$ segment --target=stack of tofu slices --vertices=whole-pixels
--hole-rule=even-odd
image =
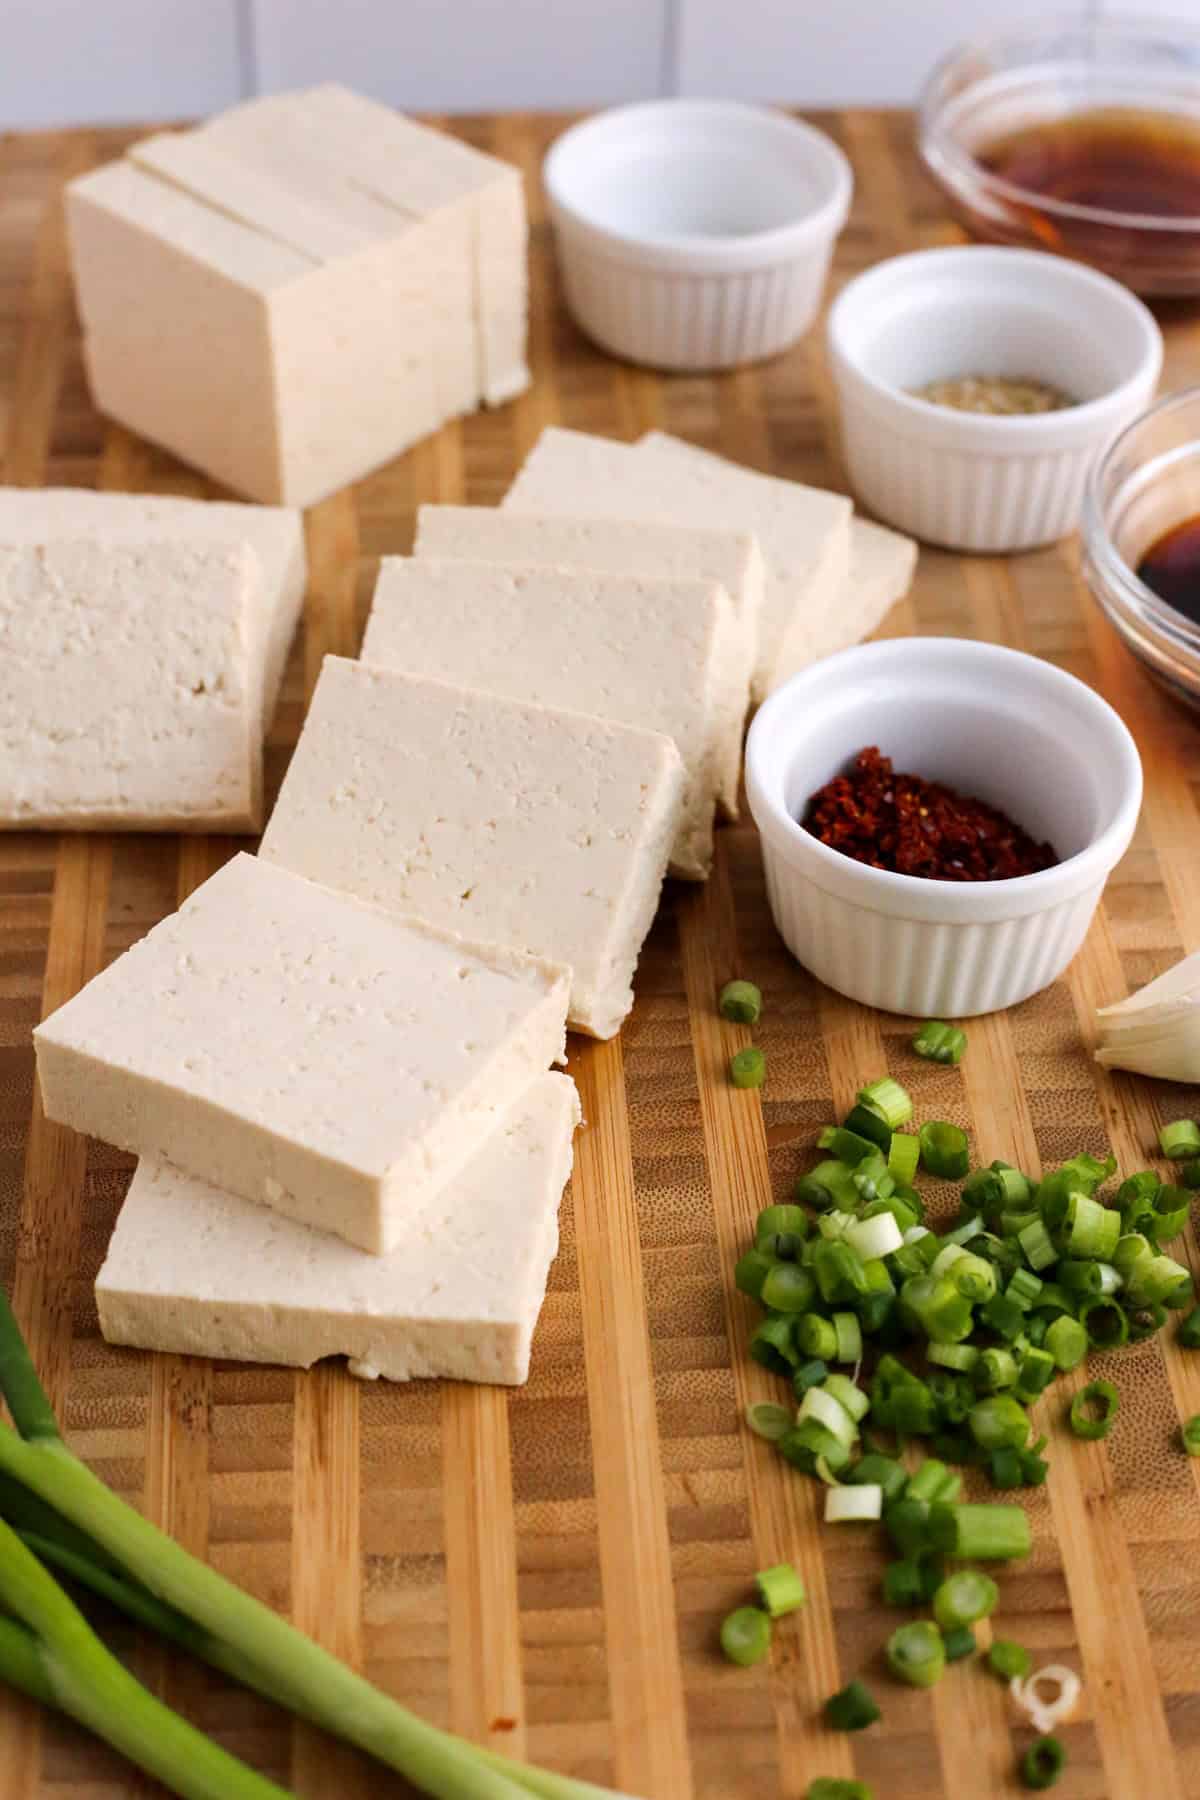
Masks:
[[[499,509],[422,507],[414,556],[384,559],[359,662],[328,657],[258,857],[239,856],[37,1031],[39,1065],[48,1114],[141,1155],[96,1291],[107,1337],[160,1349],[299,1364],[343,1352],[358,1373],[521,1382],[557,1239],[557,1215],[579,1111],[573,1083],[548,1068],[564,1056],[565,1027],[611,1038],[631,1009],[634,968],[667,872],[703,880],[712,866],[714,813],[735,816],[747,708],[800,665],[869,634],[912,577],[913,545],[852,515],[846,499],[744,470],[656,433],[631,446],[549,429]]]

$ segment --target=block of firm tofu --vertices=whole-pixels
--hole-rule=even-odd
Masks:
[[[689,879],[706,879],[713,857],[713,813],[730,739],[741,734],[742,712],[730,706],[722,657],[731,633],[731,601],[718,583],[655,580],[590,571],[424,559],[384,558],[362,648],[363,661],[662,733],[675,740],[686,774],[682,812],[671,856],[671,872]]]
[[[101,1328],[108,1341],[168,1352],[308,1367],[324,1356],[346,1355],[354,1373],[396,1380],[438,1376],[516,1386],[527,1379],[531,1341],[557,1245],[559,1204],[572,1164],[572,1135],[581,1115],[574,1084],[563,1074],[537,1076],[438,1196],[435,1206],[391,1254],[379,1258],[159,1162],[139,1162],[95,1288]]]
[[[256,555],[248,546],[86,538],[19,545],[0,543],[0,826],[7,828],[110,828],[254,831],[262,826],[262,665],[253,658],[262,578]]]
[[[502,508],[527,514],[559,514],[610,517],[749,531],[757,537],[765,562],[765,589],[753,690],[759,700],[808,660],[848,568],[851,504],[845,497],[741,469],[652,434],[633,446],[551,426],[541,435],[503,501]]]
[[[44,1105],[50,1119],[193,1174],[380,1255],[392,1249],[492,1128],[497,1114],[564,1053],[567,972],[508,951],[475,949],[457,938],[333,893],[258,858],[240,855],[36,1029],[34,1036]]]
[[[382,907],[435,920],[477,941],[494,942],[571,967],[569,1022],[594,1036],[612,1037],[632,1005],[632,979],[639,952],[653,918],[682,803],[683,769],[673,743],[661,735],[328,656],[323,666],[305,726],[262,843],[261,857]]]
[[[263,578],[256,588],[261,619],[252,632],[253,659],[262,669],[262,732],[269,730],[275,712],[288,656],[305,597],[307,571],[302,517],[297,509],[201,500],[176,496],[131,494],[67,488],[34,490],[0,487],[0,545],[43,545],[62,538],[131,542],[179,540],[189,544],[248,545],[255,553]]]
[[[431,308],[422,275],[426,229],[355,194],[337,211],[318,194],[301,203],[289,188],[246,170],[190,136],[151,139],[126,158],[75,180],[66,191],[69,237],[89,378],[99,407],[239,492],[264,502],[307,506],[348,484],[434,429],[439,421],[433,374]],[[400,233],[412,234],[412,256],[397,257],[394,241]]]
[[[821,611],[822,622],[808,647],[810,661],[858,643],[875,631],[891,608],[908,591],[916,565],[917,545],[912,539],[867,520],[852,517],[849,529],[848,566],[839,590],[831,590],[832,603]],[[648,433],[640,444],[718,469],[748,473],[720,456],[661,433]]]
[[[757,541],[749,534],[635,522],[583,518],[526,516],[494,508],[427,505],[420,507],[414,555],[419,558],[462,558],[493,563],[553,565],[664,579],[715,581],[725,589],[732,601],[733,629],[723,660],[728,680],[725,708],[731,724],[722,750],[718,799],[725,817],[737,818],[742,734],[755,658],[763,588],[763,564]]]

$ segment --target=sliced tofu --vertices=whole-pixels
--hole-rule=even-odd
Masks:
[[[0,826],[7,828],[132,828],[241,831],[258,830],[262,815],[262,716],[261,569],[249,545],[60,538],[45,545],[0,543]]]
[[[168,917],[38,1027],[34,1035],[44,1105],[49,1118],[151,1159],[169,1158],[187,1172],[380,1255],[394,1248],[493,1127],[497,1115],[563,1052],[569,978],[562,969],[500,949],[478,950],[457,939],[325,890],[259,858],[236,856]]]
[[[108,1341],[161,1351],[308,1367],[324,1356],[348,1355],[354,1372],[398,1381],[428,1376],[517,1385],[527,1379],[531,1341],[557,1244],[559,1202],[571,1169],[573,1132],[581,1116],[574,1084],[563,1075],[543,1074],[523,1093],[442,1191],[422,1222],[391,1254],[379,1258],[190,1176],[164,1162],[140,1161],[95,1287],[101,1330]]]
[[[98,543],[178,540],[185,544],[247,545],[255,552],[263,579],[256,590],[260,621],[251,635],[255,661],[262,667],[262,732],[269,729],[276,707],[290,647],[304,602],[307,573],[302,517],[296,509],[199,500],[174,496],[130,494],[66,488],[34,490],[0,487],[0,545],[44,545],[63,538],[91,538]]]
[[[848,568],[851,503],[844,497],[728,465],[655,432],[632,446],[553,427],[544,431],[504,499],[503,510],[521,513],[620,518],[749,531],[758,538],[767,571],[753,688],[757,700],[810,659],[830,606],[830,595],[839,593]]]
[[[682,803],[683,769],[671,740],[653,733],[330,657],[325,660],[306,723],[261,847],[262,858],[378,906],[435,920],[477,941],[501,944],[571,968],[569,1023],[600,1038],[614,1035],[632,1005],[632,979],[639,952],[653,918]]]
[[[732,738],[740,735],[742,716],[730,709],[723,653],[730,640],[732,613],[730,598],[717,583],[669,581],[534,566],[504,567],[480,563],[385,558],[381,569],[362,650],[364,661],[547,706],[567,709],[662,733],[674,739],[686,771],[683,811],[671,858],[672,873],[703,880],[712,866],[714,802]]]
[[[877,629],[892,606],[909,591],[916,563],[917,545],[912,539],[867,520],[850,519],[848,566],[840,588],[831,591],[827,605],[816,612],[823,620],[808,646],[810,661],[858,643]],[[650,432],[639,443],[698,465],[707,463],[714,469],[744,475],[750,473],[720,456],[661,433]],[[774,685],[786,677],[780,673]]]
[[[723,704],[731,721],[722,754],[718,800],[726,817],[737,818],[742,734],[756,654],[764,577],[762,557],[756,539],[749,534],[626,521],[587,518],[525,516],[493,508],[427,505],[420,507],[414,555],[418,558],[461,558],[504,565],[536,564],[588,569],[617,574],[636,574],[659,579],[717,581],[731,597],[734,622],[732,641],[721,657],[728,674],[728,695]]]

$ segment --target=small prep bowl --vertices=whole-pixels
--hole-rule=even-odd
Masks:
[[[1094,596],[1131,651],[1160,683],[1189,705],[1200,708],[1200,626],[1169,605],[1139,579],[1135,571],[1145,552],[1167,531],[1200,513],[1200,386],[1166,397],[1124,429],[1096,466],[1086,492],[1083,526],[1085,575]]]
[[[906,254],[875,266],[845,286],[828,315],[828,343],[840,404],[846,465],[853,490],[881,518],[927,542],[975,552],[1011,552],[1050,543],[1076,529],[1089,468],[1113,435],[1150,402],[1162,367],[1162,336],[1150,311],[1121,285],[1079,264],[1036,252],[991,247],[959,247]],[[933,380],[976,375],[1040,379],[1078,398],[1080,404],[1041,414],[998,416],[962,412],[915,397],[911,391]]]
[[[980,159],[1000,140],[1021,129],[1096,111],[1156,112],[1194,120],[1200,110],[1200,32],[1192,21],[1156,17],[1086,19],[1076,18],[1021,28],[958,46],[935,68],[920,100],[921,155],[959,217],[977,235],[999,242],[1037,247],[1049,242],[1145,294],[1192,294],[1200,291],[1200,217],[1156,215],[1052,198],[995,176]]]
[[[1112,708],[1084,684],[1045,661],[998,646],[957,639],[907,638],[854,647],[806,668],[767,699],[752,724],[746,751],[747,793],[762,840],[768,898],[778,930],[797,959],[826,985],[869,1006],[917,1016],[964,1017],[1015,1004],[1054,982],[1080,948],[1109,874],[1129,845],[1141,802],[1142,771],[1134,740]],[[878,745],[901,769],[946,783],[1004,809],[1037,839],[1049,841],[1064,860],[1051,869],[1006,881],[946,883],[870,868],[821,843],[798,823],[810,797],[868,745]]]
[[[730,101],[664,100],[611,109],[566,131],[549,150],[543,172],[569,307],[581,328],[604,348],[623,358],[662,369],[715,370],[766,358],[788,347],[809,327],[818,308],[835,241],[848,213],[853,183],[847,158],[826,135],[781,113]]]

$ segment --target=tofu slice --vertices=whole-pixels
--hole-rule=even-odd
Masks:
[[[720,759],[718,800],[725,817],[737,819],[743,731],[756,652],[764,581],[763,561],[756,539],[750,534],[618,520],[520,515],[493,508],[426,505],[419,509],[414,555],[418,558],[462,558],[502,565],[541,564],[668,579],[718,582],[731,598],[734,626],[731,641],[720,657],[728,675],[727,695],[722,703],[730,722]]]
[[[49,1118],[151,1159],[170,1159],[187,1172],[380,1255],[394,1249],[444,1184],[453,1178],[506,1107],[551,1063],[564,1057],[567,972],[513,952],[475,949],[454,936],[334,894],[261,859],[240,855],[35,1030],[34,1038],[45,1109]]]
[[[731,602],[717,583],[673,582],[536,566],[502,567],[482,563],[384,558],[362,648],[363,661],[550,707],[572,710],[673,737],[686,772],[682,813],[671,857],[671,872],[692,879],[706,879],[713,856],[713,810],[728,742],[742,724],[729,708],[722,654],[731,634]]]
[[[252,634],[255,659],[261,668],[263,734],[269,729],[276,710],[287,660],[305,598],[307,570],[302,516],[296,509],[158,495],[142,495],[69,488],[33,490],[0,486],[0,545],[44,545],[63,538],[93,538],[97,543],[183,541],[187,544],[248,545],[257,557],[262,579],[255,590],[260,619]]]
[[[502,503],[504,511],[619,518],[752,532],[758,539],[767,571],[753,690],[756,701],[809,660],[831,604],[829,595],[839,593],[848,568],[851,502],[844,497],[735,467],[654,432],[632,446],[554,427],[544,430]]]
[[[262,575],[250,546],[61,538],[48,544],[0,545],[0,828],[130,828],[249,831],[260,828],[262,815],[262,648],[258,628]]]
[[[308,1367],[324,1356],[346,1355],[354,1373],[396,1380],[430,1376],[519,1386],[528,1376],[530,1347],[558,1237],[558,1208],[572,1162],[572,1135],[581,1115],[574,1084],[562,1074],[543,1074],[533,1081],[440,1194],[425,1219],[388,1255],[379,1258],[159,1162],[139,1162],[95,1288],[101,1328],[107,1341],[155,1350]]]
[[[915,541],[880,525],[855,517],[850,520],[848,566],[840,588],[830,593],[830,600],[820,613],[824,621],[809,644],[809,662],[862,641],[877,629],[893,604],[908,592],[918,556]],[[753,474],[715,454],[662,433],[650,432],[639,443],[698,465],[706,463],[717,470]],[[754,477],[757,481],[774,478]]]
[[[652,733],[328,656],[323,666],[305,726],[263,841],[261,858],[376,905],[434,920],[475,940],[500,944],[571,968],[569,1022],[599,1038],[613,1036],[632,1005],[632,978],[642,943],[651,925],[680,811],[684,769],[670,739]]]

